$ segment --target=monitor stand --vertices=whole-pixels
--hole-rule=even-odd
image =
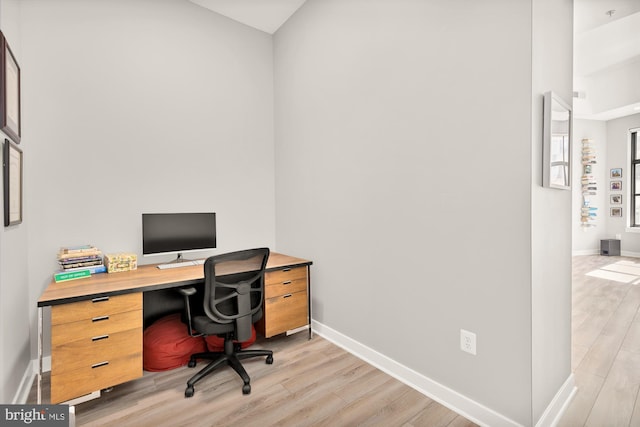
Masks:
[[[157,265],[157,268],[162,269],[191,266],[204,264],[204,260],[194,260],[184,259],[181,253],[178,253],[177,258],[167,263]]]
[[[173,261],[168,262],[169,264],[187,262],[192,262],[192,260],[187,259],[183,258],[183,257],[182,253],[178,253],[176,259],[172,260]]]

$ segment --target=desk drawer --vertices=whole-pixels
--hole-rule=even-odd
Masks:
[[[88,339],[104,335],[109,335],[118,332],[137,328],[141,330],[143,318],[142,310],[134,311],[110,315],[100,316],[90,319],[81,320],[71,323],[60,325],[53,325],[51,329],[52,330],[51,339],[52,348],[72,342],[77,340]]]
[[[142,310],[142,293],[135,293],[131,294],[121,295],[116,296],[97,298],[90,300],[54,306],[51,309],[51,324],[55,325],[69,323],[81,320],[113,315],[113,314],[131,311]]]
[[[103,359],[92,366],[91,365],[72,371],[61,374],[52,373],[51,378],[51,403],[58,403],[88,394],[98,390],[117,385],[122,383],[142,376],[142,352],[138,353],[126,355],[113,359]]]
[[[307,267],[297,267],[295,268],[284,268],[284,269],[267,272],[265,274],[265,285],[267,286],[275,284],[280,284],[288,281],[292,281],[300,279],[304,280],[306,283],[307,277]]]
[[[301,279],[288,280],[265,286],[265,299],[268,299],[276,297],[294,293],[307,290],[307,282],[306,277]]]
[[[308,324],[308,309],[307,290],[273,298],[266,299],[264,305],[264,313],[263,320],[259,325],[261,331],[267,338]]]
[[[142,301],[142,293],[134,293],[53,306],[51,310],[51,403],[57,403],[78,397],[140,377],[142,373],[142,324],[143,320]]]
[[[106,360],[114,360],[129,355],[138,354],[142,352],[142,328],[140,328],[101,335],[65,342],[52,348],[51,370],[53,375],[60,374],[80,369],[100,363]]]

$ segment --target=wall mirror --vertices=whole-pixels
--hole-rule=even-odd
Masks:
[[[571,189],[571,122],[572,120],[571,107],[553,92],[544,93],[543,116],[543,186],[552,188],[565,189]]]

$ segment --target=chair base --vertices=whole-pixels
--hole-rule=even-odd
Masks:
[[[244,383],[242,390],[243,394],[251,393],[250,378],[240,361],[240,360],[255,357],[266,356],[266,364],[273,364],[273,352],[270,350],[236,350],[236,345],[230,340],[225,340],[225,352],[209,352],[194,354],[190,357],[188,366],[192,368],[195,367],[198,359],[208,359],[212,361],[190,379],[187,383],[187,387],[185,390],[185,397],[192,397],[195,392],[194,385],[219,367],[225,364],[233,368],[242,379]]]

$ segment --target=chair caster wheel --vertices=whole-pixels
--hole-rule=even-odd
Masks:
[[[194,394],[194,387],[187,387],[185,391],[185,398],[188,398],[193,396]]]
[[[267,364],[273,364],[273,356],[271,355],[269,356],[267,356],[266,361],[265,359],[266,363]]]
[[[250,394],[251,390],[251,388],[250,384],[246,384],[242,387],[242,391],[244,395]]]
[[[196,367],[197,362],[195,361],[197,360],[189,360],[188,365],[189,368],[193,368]]]

